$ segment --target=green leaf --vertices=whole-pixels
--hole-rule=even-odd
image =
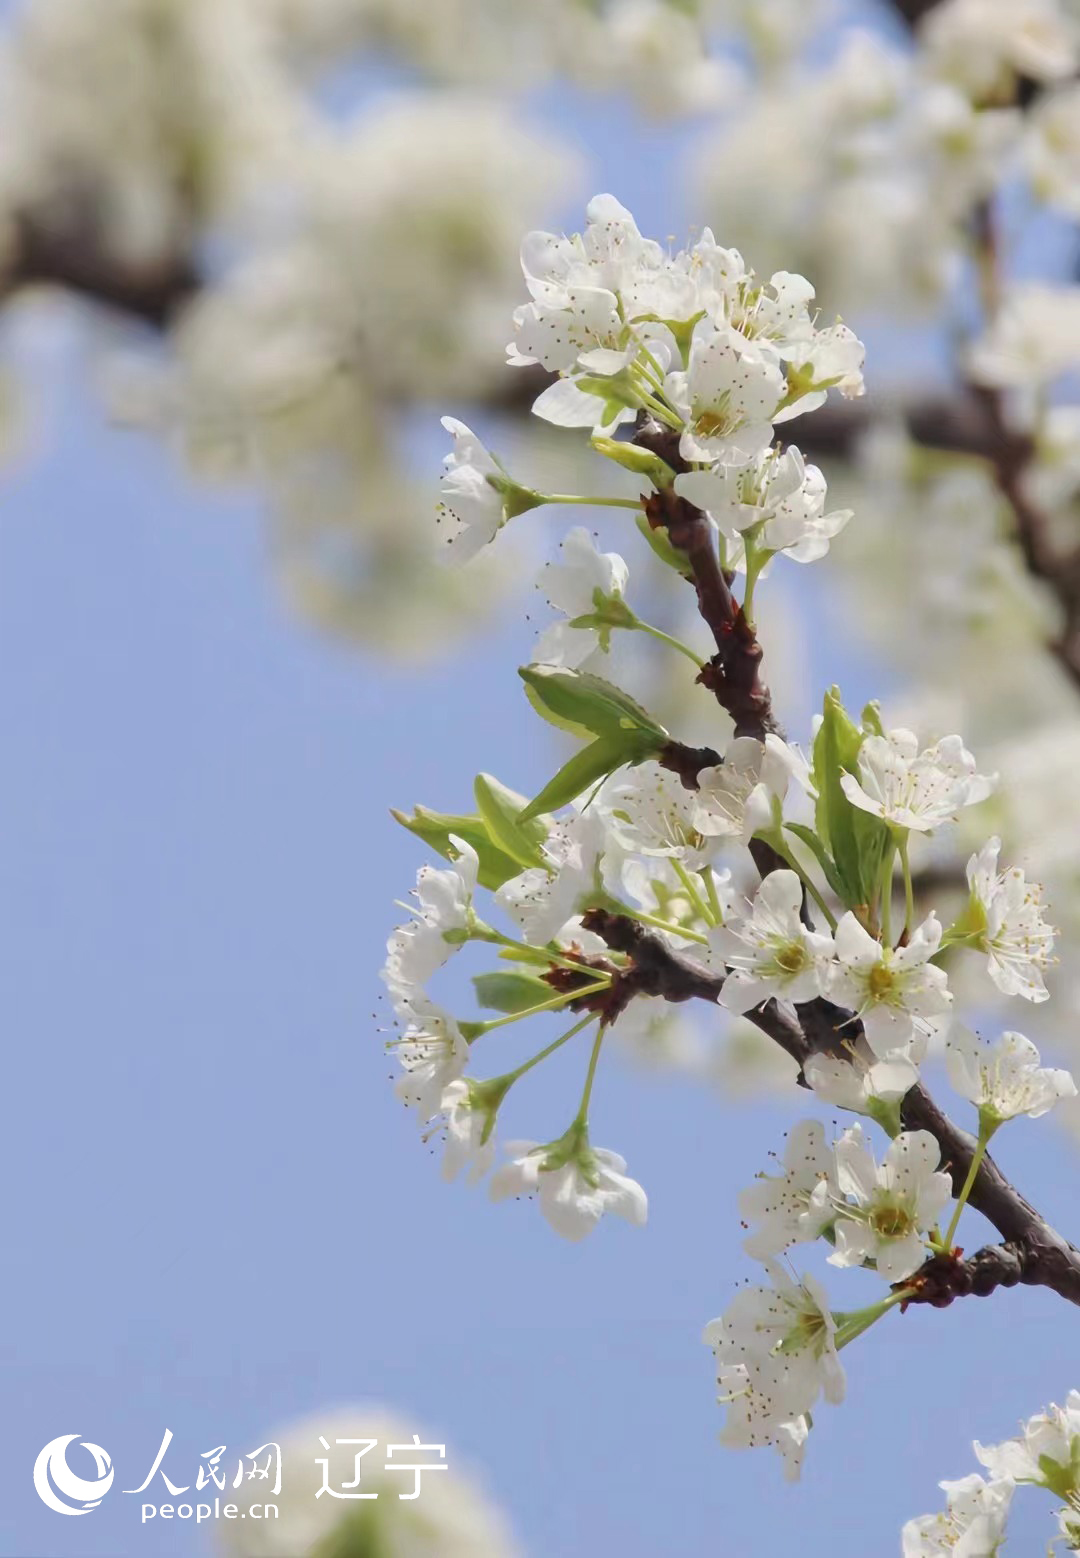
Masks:
[[[478,1002],[482,1007],[509,1014],[527,1011],[552,998],[554,991],[552,986],[536,975],[527,973],[507,970],[490,972],[474,976],[473,982]]]
[[[669,740],[667,731],[632,698],[616,686],[590,673],[539,665],[529,665],[518,670],[531,703],[541,716],[557,727],[583,738],[604,736],[634,731],[649,734],[658,750]]]
[[[630,730],[613,732],[599,737],[572,757],[534,799],[521,815],[522,822],[545,812],[554,811],[568,804],[592,786],[626,764],[638,763],[655,754],[660,748],[648,733]]]
[[[840,899],[844,896],[841,882],[835,863],[820,839],[814,831],[805,825],[796,823],[785,823],[786,829],[804,842],[810,849],[819,863],[831,889]]]
[[[648,477],[656,488],[671,486],[676,474],[663,458],[633,443],[596,434],[592,437],[591,444],[593,448],[622,467],[636,474]]]
[[[843,791],[841,780],[845,772],[857,776],[859,751],[868,731],[857,728],[844,708],[837,687],[826,693],[823,718],[814,743],[812,776],[818,795],[815,818],[817,836],[834,860],[838,882],[834,889],[850,909],[873,903],[885,855],[893,840],[887,823],[850,803]]]
[[[527,798],[516,793],[489,774],[479,774],[475,780],[474,791],[479,811],[491,840],[501,851],[516,861],[524,868],[542,866],[544,862],[540,847],[547,835],[547,829],[538,818],[523,824],[519,817],[527,804]]]
[[[493,891],[521,872],[520,862],[493,843],[482,817],[438,813],[418,805],[411,816],[397,810],[391,810],[391,816],[447,860],[453,858],[454,850],[450,840],[451,835],[459,837],[475,849],[479,860],[478,880],[481,884]]]

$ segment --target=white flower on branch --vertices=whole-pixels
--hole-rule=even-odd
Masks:
[[[1060,1100],[1077,1096],[1076,1084],[1068,1070],[1041,1067],[1039,1051],[1033,1042],[1020,1033],[1007,1030],[994,1042],[984,1040],[969,1030],[956,1026],[951,1031],[946,1042],[946,1060],[950,1083],[959,1094],[977,1105],[981,1115],[998,1124],[1024,1114],[1036,1118],[1044,1114]]]
[[[957,736],[948,736],[921,752],[915,733],[899,727],[882,736],[870,735],[864,740],[858,755],[858,776],[844,773],[840,782],[850,803],[889,822],[895,827],[928,832],[955,818],[964,807],[979,803],[993,792],[997,777],[977,774],[974,759]]]
[[[611,629],[620,619],[633,620],[622,602],[628,580],[628,568],[620,554],[600,552],[586,528],[577,526],[563,539],[560,559],[544,564],[537,584],[553,607],[563,613],[563,619],[549,626],[539,635],[532,658],[536,663],[581,668],[599,651],[608,649]]]
[[[841,531],[853,515],[851,510],[824,511],[827,492],[825,478],[816,466],[807,466],[800,451],[792,445],[785,450],[768,448],[744,466],[720,465],[709,471],[688,472],[676,477],[676,492],[707,512],[724,536],[739,541],[752,540],[756,549],[770,553],[781,551],[799,563],[813,561],[827,554],[830,540]],[[745,553],[741,548],[727,561],[744,563]]]
[[[725,1008],[742,1014],[773,997],[793,1003],[811,1000],[823,992],[825,967],[834,950],[832,936],[806,928],[802,920],[803,885],[798,875],[792,870],[776,870],[765,877],[757,891],[749,918],[738,919],[710,932],[710,947],[730,968],[718,997]]]
[[[857,1113],[876,1117],[896,1106],[919,1080],[919,1069],[903,1050],[887,1053],[879,1059],[864,1039],[849,1046],[849,1056],[843,1059],[824,1054],[813,1054],[804,1062],[803,1073],[807,1083],[820,1100]]]
[[[953,1002],[945,972],[931,962],[941,943],[942,927],[933,913],[913,931],[906,945],[891,948],[872,937],[853,912],[848,912],[840,919],[835,936],[835,959],[829,970],[828,993],[835,1002],[852,1008],[861,1019],[870,1048],[881,1060],[914,1045],[913,1059],[919,1059],[933,1021],[947,1015]]]
[[[1068,1394],[1064,1408],[1053,1403],[1042,1413],[1036,1414],[1022,1424],[1020,1436],[995,1445],[983,1445],[976,1440],[974,1447],[977,1458],[994,1478],[1008,1479],[1049,1488],[1060,1498],[1080,1495],[1080,1391],[1073,1390]]]
[[[627,772],[614,775],[601,786],[591,807],[603,821],[609,838],[624,851],[677,861],[685,870],[697,871],[715,855],[720,839],[702,827],[700,793],[686,789],[678,775],[654,763],[643,763]]]
[[[732,837],[748,843],[755,833],[771,830],[776,825],[778,811],[787,793],[789,782],[793,777],[806,790],[810,783],[806,765],[799,752],[770,731],[763,743],[752,737],[737,737],[729,744],[722,763],[699,771],[693,816],[697,831],[710,837]]]
[[[833,1201],[838,1191],[834,1153],[826,1146],[823,1128],[817,1121],[800,1121],[790,1132],[780,1174],[762,1174],[739,1195],[738,1210],[745,1224],[753,1225],[744,1243],[744,1250],[757,1260],[780,1254],[794,1244],[814,1241],[834,1221]]]
[[[395,930],[387,943],[388,955],[383,971],[383,978],[398,1005],[408,1009],[417,986],[422,986],[449,958],[466,938],[476,889],[479,864],[475,850],[464,840],[451,835],[451,842],[458,853],[458,860],[446,870],[424,865],[418,873],[415,894],[419,905],[413,921]]]
[[[1080,287],[1021,282],[1011,287],[985,335],[971,347],[967,368],[975,381],[984,386],[1008,389],[1039,390],[1080,365]]]
[[[999,838],[993,837],[967,863],[967,877],[972,898],[963,923],[971,921],[970,944],[987,954],[989,977],[1005,995],[1020,995],[1036,1003],[1048,998],[1042,971],[1050,964],[1055,932],[1044,916],[1040,886],[1027,882],[1024,872],[1017,866],[998,872]]]
[[[847,1130],[835,1144],[836,1180],[841,1196],[834,1206],[836,1247],[828,1261],[838,1266],[858,1266],[872,1260],[882,1278],[893,1284],[912,1274],[926,1259],[925,1235],[935,1226],[951,1196],[952,1184],[948,1174],[939,1170],[940,1148],[930,1131],[903,1132],[891,1142],[880,1166],[876,1163],[858,1123]],[[828,1193],[825,1181],[814,1194],[822,1202]]]
[[[647,1196],[640,1184],[625,1174],[626,1162],[620,1155],[606,1149],[592,1147],[585,1136],[564,1148],[562,1143],[514,1142],[506,1146],[513,1160],[496,1170],[490,1182],[490,1195],[494,1201],[537,1194],[542,1215],[557,1233],[574,1243],[586,1237],[607,1212],[620,1216],[635,1226],[644,1226],[647,1219]]]
[[[792,1481],[799,1479],[811,1419],[798,1408],[804,1389],[800,1372],[791,1366],[783,1354],[762,1354],[740,1362],[727,1361],[718,1353],[718,1402],[728,1408],[725,1423],[717,1437],[722,1446],[734,1449],[774,1447],[783,1459],[785,1480]]]
[[[821,1394],[833,1405],[844,1400],[846,1380],[836,1347],[836,1324],[824,1289],[810,1273],[794,1282],[778,1263],[769,1259],[764,1266],[771,1285],[741,1288],[722,1316],[707,1325],[702,1338],[724,1364],[744,1364],[754,1359],[782,1356],[792,1373],[787,1406],[798,1405],[800,1412],[808,1412]]]
[[[495,894],[495,900],[510,916],[531,945],[543,946],[558,935],[596,889],[598,866],[605,842],[604,827],[594,808],[585,813],[574,813],[554,823],[541,850],[549,864],[545,867],[532,867],[505,882]]]
[[[931,70],[956,82],[976,99],[991,97],[1011,87],[1014,74],[1040,81],[1057,81],[1073,75],[1080,63],[1080,33],[1075,20],[1057,0],[946,0],[929,11],[919,32]]]
[[[772,442],[772,419],[785,391],[784,377],[775,361],[755,351],[734,329],[715,325],[706,318],[694,328],[687,371],[669,374],[664,384],[667,397],[688,424],[680,439],[680,453],[688,460],[738,465],[757,458]]]
[[[464,1169],[468,1183],[475,1184],[487,1173],[495,1157],[496,1145],[493,1116],[487,1108],[479,1107],[474,1085],[463,1079],[456,1079],[445,1086],[440,1103],[440,1118],[445,1130],[445,1138],[442,1171],[445,1180],[454,1180]]]
[[[918,1517],[906,1523],[902,1533],[902,1558],[996,1558],[1005,1538],[1008,1516],[1015,1485],[1010,1478],[996,1478],[988,1484],[979,1474],[954,1481],[942,1481],[939,1485],[946,1494],[947,1506],[943,1512]]]
[[[400,1036],[389,1044],[405,1073],[395,1085],[395,1093],[408,1107],[415,1108],[424,1121],[439,1112],[446,1087],[460,1078],[468,1062],[469,1047],[452,1015],[425,997],[418,997],[410,1003],[406,1028]]]

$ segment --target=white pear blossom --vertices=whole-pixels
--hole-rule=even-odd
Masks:
[[[408,1107],[416,1109],[424,1121],[440,1111],[446,1087],[461,1077],[468,1060],[469,1046],[452,1015],[422,996],[411,1003],[404,1032],[389,1044],[405,1073],[395,1084],[395,1093]]]
[[[921,752],[915,733],[899,727],[882,736],[867,735],[857,757],[858,776],[844,773],[840,782],[850,803],[889,822],[894,827],[928,832],[956,817],[964,807],[982,802],[993,790],[997,777],[977,774],[974,759],[957,736],[948,736]]]
[[[1071,83],[1055,91],[1040,95],[1026,116],[1026,138],[1024,144],[1024,161],[1035,195],[1048,204],[1074,218],[1080,215],[1080,86]]]
[[[825,514],[826,481],[817,466],[807,466],[800,451],[791,445],[785,450],[768,448],[744,466],[720,465],[711,470],[685,473],[676,478],[676,492],[707,512],[724,536],[749,542],[751,531],[755,548],[768,553],[783,552],[797,562],[813,561],[827,554],[829,542],[849,521],[853,511],[844,509]]]
[[[784,394],[784,378],[776,362],[755,351],[733,328],[717,326],[705,318],[694,327],[687,370],[669,374],[665,382],[666,395],[688,424],[680,439],[680,451],[685,459],[739,465],[755,458],[772,442],[772,419]]]
[[[718,999],[725,1008],[742,1014],[773,997],[792,1003],[811,1000],[822,993],[826,964],[834,949],[831,935],[809,929],[802,921],[803,883],[793,870],[776,870],[765,877],[757,891],[749,918],[736,919],[709,933],[710,947],[729,968]]]
[[[836,1179],[841,1198],[834,1205],[836,1246],[828,1261],[839,1266],[858,1266],[871,1259],[884,1279],[893,1284],[912,1274],[926,1259],[925,1235],[936,1225],[952,1193],[950,1175],[939,1170],[940,1146],[929,1131],[903,1132],[891,1142],[880,1166],[876,1163],[858,1123],[844,1132],[835,1145]],[[824,1180],[814,1195],[822,1202],[828,1194]]]
[[[591,809],[601,818],[611,841],[627,852],[675,860],[687,870],[697,871],[713,857],[719,845],[719,839],[701,828],[699,792],[687,789],[677,774],[652,762],[639,764],[625,773],[619,773],[606,780],[596,795]]]
[[[1077,1096],[1076,1084],[1068,1070],[1041,1067],[1038,1048],[1022,1034],[1007,1030],[994,1042],[987,1041],[957,1024],[946,1039],[946,1060],[950,1083],[955,1091],[975,1104],[983,1117],[996,1124],[1025,1114],[1037,1119],[1062,1099]]]
[[[541,851],[548,863],[545,867],[531,867],[503,884],[495,894],[495,902],[507,912],[531,944],[541,947],[556,937],[596,890],[598,866],[605,842],[603,822],[594,807],[586,812],[575,812],[553,824]]]
[[[561,612],[564,618],[545,629],[538,638],[532,658],[537,663],[581,668],[600,650],[608,650],[611,629],[621,617],[627,623],[633,620],[623,601],[628,579],[628,565],[616,552],[600,552],[585,527],[575,527],[563,540],[560,559],[544,564],[537,583],[551,606]],[[601,617],[598,623],[580,624],[577,619]]]
[[[1010,86],[1013,73],[1038,81],[1059,81],[1074,74],[1080,62],[1080,31],[1075,20],[1057,0],[946,0],[927,13],[919,33],[931,69],[956,82],[978,100]]]
[[[790,1388],[802,1410],[808,1412],[821,1394],[833,1405],[844,1400],[846,1378],[836,1350],[836,1323],[822,1285],[809,1273],[794,1281],[777,1262],[768,1259],[764,1266],[771,1285],[741,1288],[722,1316],[707,1325],[702,1338],[724,1364],[744,1364],[751,1359],[782,1356],[794,1375]]]
[[[805,790],[811,785],[806,765],[798,752],[773,733],[768,733],[763,743],[751,737],[737,737],[729,744],[722,764],[699,771],[693,816],[696,829],[705,836],[730,837],[747,844],[755,833],[771,830],[777,823],[778,813],[793,777]]]
[[[479,867],[477,853],[466,841],[451,834],[450,841],[459,857],[447,870],[424,865],[418,873],[415,893],[418,903],[414,920],[394,931],[387,942],[388,956],[383,968],[383,978],[400,1007],[407,1009],[417,986],[423,985],[451,956],[466,937],[470,923]]]
[[[1068,1394],[1064,1408],[1053,1403],[1042,1413],[1036,1414],[1022,1424],[1020,1436],[995,1445],[984,1445],[976,1441],[974,1447],[977,1458],[995,1479],[1007,1479],[1049,1487],[1060,1497],[1080,1493],[1080,1391],[1073,1390]]]
[[[1054,285],[1033,282],[1016,284],[1007,291],[1005,300],[983,337],[974,343],[968,357],[968,372],[977,383],[990,387],[1039,390],[1080,365],[1080,286]]]
[[[644,1226],[647,1219],[647,1194],[637,1182],[625,1174],[626,1161],[618,1154],[603,1148],[593,1148],[585,1138],[564,1149],[562,1143],[517,1142],[506,1145],[512,1161],[495,1171],[489,1186],[492,1200],[537,1194],[542,1215],[556,1232],[572,1242],[579,1242],[591,1232],[605,1213],[617,1214],[636,1227]]]
[[[494,1160],[496,1145],[493,1116],[488,1108],[482,1106],[474,1084],[460,1078],[450,1082],[443,1091],[439,1106],[440,1122],[445,1130],[442,1172],[444,1179],[453,1180],[464,1170],[468,1184],[475,1184],[488,1172]]]
[[[1024,872],[1016,866],[1000,873],[997,866],[1001,840],[994,836],[968,861],[967,874],[971,898],[965,921],[972,920],[970,943],[987,954],[989,977],[1005,995],[1019,995],[1038,1003],[1049,998],[1042,972],[1050,963],[1055,933],[1044,915],[1040,885],[1027,882]]]
[[[835,1156],[825,1143],[823,1127],[816,1121],[803,1121],[794,1126],[788,1138],[780,1174],[762,1174],[739,1195],[738,1208],[744,1224],[753,1225],[744,1243],[745,1251],[757,1260],[781,1253],[794,1244],[814,1241],[834,1220],[833,1202],[837,1192]]]
[[[919,1079],[919,1069],[904,1051],[887,1053],[879,1059],[864,1039],[850,1045],[848,1057],[844,1059],[824,1054],[812,1054],[805,1063],[802,1071],[806,1082],[820,1100],[851,1111],[875,1117],[898,1104]]]
[[[718,1402],[728,1408],[725,1423],[717,1437],[721,1444],[730,1449],[774,1447],[783,1459],[785,1480],[794,1481],[799,1478],[810,1428],[810,1416],[798,1410],[798,1402],[804,1393],[799,1371],[792,1368],[782,1353],[760,1355],[743,1362],[728,1362],[718,1355]]]
[[[509,505],[506,494],[508,488],[522,494],[524,489],[516,489],[476,435],[463,423],[449,416],[442,418],[442,425],[453,436],[454,444],[450,454],[445,457],[437,514],[440,539],[456,564],[466,562],[492,541],[514,511],[520,511],[521,505]]]
[[[912,1059],[921,1059],[925,1038],[935,1020],[947,1015],[952,1003],[946,973],[931,962],[941,943],[942,927],[933,912],[912,933],[906,945],[891,948],[872,937],[852,911],[842,916],[835,933],[835,959],[828,974],[828,991],[834,1002],[854,1009],[861,1020],[871,1049],[881,1059],[912,1048]]]
[[[1008,1516],[1015,1485],[1010,1478],[996,1478],[988,1484],[979,1474],[971,1474],[967,1478],[939,1483],[947,1498],[946,1511],[916,1518],[907,1522],[902,1531],[902,1558],[997,1558],[1005,1539]]]

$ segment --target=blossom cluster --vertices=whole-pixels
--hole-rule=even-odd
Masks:
[[[1057,1500],[1057,1541],[1068,1551],[1080,1551],[1080,1392],[1072,1390],[1064,1407],[1053,1404],[1022,1424],[1019,1436],[996,1445],[974,1444],[975,1455],[988,1475],[973,1473],[958,1481],[944,1481],[940,1484],[946,1495],[946,1510],[912,1519],[904,1526],[902,1536],[903,1558],[943,1558],[959,1552],[967,1558],[997,1558],[1005,1542],[1012,1499],[1018,1487],[1027,1486],[1045,1489]]]
[[[1041,1005],[1055,938],[1040,892],[989,837],[968,860],[966,899],[951,916],[917,908],[910,849],[979,813],[998,786],[956,734],[925,742],[906,727],[887,727],[875,703],[855,722],[831,689],[803,753],[763,720],[727,703],[726,632],[755,647],[752,594],[765,566],[780,552],[804,561],[822,555],[848,516],[824,514],[825,481],[776,430],[833,390],[861,393],[863,347],[843,323],[821,325],[804,278],[779,272],[765,283],[709,233],[676,254],[643,237],[627,210],[607,195],[591,201],[582,235],[529,234],[521,257],[531,300],[515,312],[510,364],[539,364],[557,376],[533,405],[538,417],[584,432],[596,457],[630,474],[637,497],[545,493],[520,483],[463,422],[444,420],[452,439],[435,529],[448,556],[467,564],[512,520],[542,505],[595,503],[629,511],[656,560],[695,579],[703,610],[727,612],[714,657],[644,621],[631,603],[630,566],[575,528],[539,582],[560,617],[539,635],[535,660],[519,672],[536,713],[583,744],[531,800],[481,773],[472,814],[419,809],[401,821],[450,863],[420,871],[412,919],[393,932],[383,973],[397,1018],[398,1097],[416,1113],[424,1136],[444,1135],[444,1173],[488,1181],[491,1199],[534,1196],[555,1231],[580,1240],[609,1212],[639,1227],[647,1218],[647,1195],[617,1153],[592,1145],[588,1117],[604,1042],[658,1002],[697,996],[763,1026],[816,1020],[831,1037],[802,1056],[801,1077],[818,1102],[862,1116],[831,1143],[814,1119],[792,1129],[779,1173],[763,1175],[740,1198],[747,1253],[765,1269],[706,1330],[727,1415],[721,1438],[732,1447],[771,1445],[798,1476],[818,1398],[843,1399],[841,1351],[886,1314],[918,1297],[924,1265],[958,1259],[954,1236],[992,1135],[1017,1116],[1037,1117],[1077,1090],[1069,1073],[1043,1066],[1035,1045],[1015,1030],[984,1039],[958,1022],[952,972],[965,959],[988,991]],[[615,634],[643,632],[695,664],[696,679],[744,719],[714,750],[685,747],[631,694],[601,675]],[[507,1162],[496,1167],[499,1111],[519,1080],[590,1029],[580,1101],[560,1135],[507,1144]],[[976,1146],[962,1187],[930,1129],[912,1128],[906,1110],[931,1050],[944,1052],[951,1086],[974,1110]],[[468,943],[495,948],[501,968],[475,976],[476,995],[496,1017],[460,1019],[432,999],[428,982]],[[793,1246],[818,1246],[832,1267],[876,1271],[886,1290],[872,1305],[836,1311],[819,1279],[778,1265]],[[562,1011],[570,1028],[516,1066],[479,1079],[471,1069],[511,1024]],[[742,601],[725,601],[743,571]]]

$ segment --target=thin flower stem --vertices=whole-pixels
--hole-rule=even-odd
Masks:
[[[632,625],[635,629],[645,632],[657,640],[676,650],[692,661],[699,671],[703,669],[705,663],[695,651],[684,643],[663,631],[639,619]]]
[[[683,937],[698,944],[707,945],[709,940],[706,935],[684,928],[642,911],[633,909],[628,906],[620,904],[619,912],[635,919],[646,925]]]
[[[673,867],[701,918],[708,924],[716,923],[711,910],[703,898],[699,887],[695,885],[694,881],[691,875],[679,861],[672,860]]]
[[[723,925],[723,911],[717,891],[714,872],[711,865],[706,865],[700,874],[704,880],[709,901],[714,917],[714,924]]]
[[[665,373],[660,364],[641,338],[635,336],[639,350],[651,368],[662,392]]]
[[[598,993],[610,987],[612,981],[609,976],[604,976],[595,983],[572,991],[559,994],[548,1000],[520,1012],[513,1013],[482,1023],[482,1032],[486,1034],[513,1023],[544,1012],[557,1010],[576,1000]]]
[[[891,946],[891,916],[893,873],[895,846],[891,841],[887,846],[882,868],[880,896],[881,900],[880,913],[883,945],[887,947]]]
[[[643,401],[656,416],[674,430],[683,431],[684,425],[683,421],[646,390],[642,389],[641,393]]]
[[[583,1126],[587,1123],[589,1105],[599,1057],[605,1035],[605,1030],[602,1023],[598,1030],[591,1054],[582,1097],[577,1117],[577,1121]]]
[[[892,1309],[914,1295],[915,1289],[905,1288],[893,1293],[876,1305],[853,1316],[848,1323],[838,1327],[836,1335],[836,1350],[841,1350],[867,1331]]]
[[[641,499],[632,500],[611,496],[592,496],[568,494],[541,494],[544,504],[565,504],[583,506],[600,506],[624,508],[638,511],[643,507]]]
[[[489,934],[480,935],[476,939],[487,941],[528,954],[528,960],[536,964],[554,965],[577,971],[593,972],[587,963],[566,956],[553,949],[537,947],[525,942],[509,937],[498,931],[488,927]]]
[[[564,1034],[509,1074],[514,1082],[573,1038],[596,1019],[594,1014],[590,1013]]]
[[[908,849],[908,834],[904,832],[897,843],[902,867],[905,893],[905,913],[904,932],[905,938],[910,936],[914,922],[914,896],[913,881],[910,867]]]
[[[946,1253],[952,1251],[959,1222],[983,1161],[985,1157],[992,1132],[988,1133],[981,1121],[976,1149],[967,1175],[959,1196],[943,1241],[943,1248]]]
[[[836,919],[818,888],[777,830],[775,836],[769,833],[767,841],[796,873],[809,893],[831,929],[834,933],[838,925]]]

